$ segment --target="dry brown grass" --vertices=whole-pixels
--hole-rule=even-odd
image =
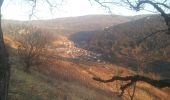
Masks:
[[[4,37],[5,43],[9,45],[11,46],[9,47],[13,47],[11,48],[17,49],[18,45],[18,43],[9,35],[5,34]]]
[[[115,96],[115,98],[107,96],[106,95],[89,88],[86,87],[76,82],[70,82],[62,80],[59,80],[52,78],[49,77],[36,71],[32,71],[31,75],[24,72],[23,71],[23,70],[15,66],[12,66],[11,72],[10,89],[10,94],[9,99],[12,100],[117,100]]]
[[[34,71],[32,72],[34,73],[28,74],[24,73],[21,69],[18,69],[18,67],[13,67],[12,70],[12,75],[10,87],[11,90],[15,90],[23,92],[22,95],[15,94],[11,94],[11,100],[20,100],[22,99],[14,99],[17,98],[26,98],[22,100],[26,100],[31,96],[33,98],[30,100],[107,100],[120,99],[115,95],[119,93],[119,88],[121,83],[123,82],[117,81],[113,83],[108,83],[106,84],[94,81],[92,78],[96,76],[100,77],[103,79],[109,79],[114,75],[118,75],[125,76],[135,74],[135,72],[126,69],[119,66],[108,63],[104,64],[92,63],[83,63],[71,61],[60,59],[58,59],[54,57],[55,58],[50,58],[50,62],[46,63],[46,65],[42,66],[37,70],[40,72]],[[140,83],[137,83],[137,89],[135,95],[135,100],[156,100],[154,99],[163,100],[167,100],[170,94],[167,88],[166,92],[165,90],[161,90],[142,82],[138,82]],[[126,91],[124,95],[122,98],[126,100],[129,100],[129,97]],[[10,38],[6,37],[6,42],[7,40],[10,44],[15,46],[14,42],[11,42]],[[146,75],[148,75],[153,77],[154,78],[160,78],[156,75],[150,73]],[[52,54],[53,56],[58,55],[58,54],[52,51],[50,55]],[[58,43],[59,42],[55,41],[54,44]]]

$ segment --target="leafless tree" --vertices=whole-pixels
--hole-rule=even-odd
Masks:
[[[42,64],[43,63],[42,58],[45,58],[45,54],[47,53],[46,45],[50,42],[49,38],[49,34],[45,33],[45,31],[42,31],[36,28],[32,27],[30,28],[22,29],[22,31],[20,31],[20,35],[18,37],[19,46],[18,47],[18,54],[20,58],[20,60],[24,63],[25,67],[25,71],[28,72],[30,72],[30,67],[36,65]]]
[[[8,53],[5,47],[3,35],[1,24],[1,15],[0,17],[0,100],[7,100],[8,92],[8,88],[10,76],[10,67],[8,61],[9,63],[8,54]],[[30,18],[35,15],[35,11],[38,1],[43,1],[50,6],[48,7],[50,8],[54,8],[59,5],[61,5],[61,3],[58,4],[58,0],[24,0],[29,2],[26,3],[29,3],[31,6],[31,10],[32,8],[30,15],[29,13],[30,17]],[[1,10],[4,0],[0,0],[0,14],[1,14]],[[63,0],[59,1],[62,2],[62,1]]]

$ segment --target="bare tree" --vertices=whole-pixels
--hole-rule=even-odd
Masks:
[[[158,32],[155,32],[149,35],[143,39],[142,40],[143,42],[146,38],[150,37],[155,34],[163,31],[167,33],[168,34],[170,34],[170,13],[169,15],[170,7],[170,1],[168,0],[161,0],[163,1],[157,0],[115,0],[94,0],[102,6],[110,10],[111,12],[110,8],[111,6],[109,5],[116,5],[128,7],[132,9],[137,11],[144,10],[146,5],[151,5],[156,11],[158,13],[163,17],[165,22],[167,26],[167,30],[158,30]],[[97,81],[105,83],[117,81],[117,80],[121,81],[125,81],[128,83],[120,87],[121,91],[122,90],[119,96],[121,96],[123,95],[125,90],[137,82],[138,82],[142,81],[152,85],[153,86],[158,87],[156,88],[161,88],[170,87],[170,80],[168,79],[160,80],[156,80],[145,76],[139,75],[134,75],[130,76],[126,76],[124,77],[118,76],[114,76],[110,79],[106,80],[104,80],[98,77],[94,77],[93,79]],[[134,96],[134,95],[135,94],[131,95]],[[134,97],[130,98],[133,99],[133,98]],[[133,93],[135,90],[134,88],[134,90]]]
[[[0,100],[7,100],[8,92],[8,88],[10,76],[10,67],[8,61],[9,63],[8,54],[8,53],[5,47],[3,35],[1,24],[1,15],[0,16]],[[30,18],[34,15],[35,11],[38,1],[43,1],[41,0],[26,0],[24,1],[28,1],[27,3],[31,4],[32,8],[31,15],[30,13]],[[61,5],[61,3],[57,4],[59,3],[57,1],[59,0],[44,0],[45,3],[49,5],[49,8],[53,8],[59,5]],[[1,10],[4,0],[0,0],[0,14],[1,14]],[[62,1],[63,0],[59,1],[62,2]]]
[[[19,46],[18,47],[18,53],[20,60],[21,61],[23,62],[25,66],[25,70],[26,72],[30,72],[30,67],[35,65],[39,65],[43,63],[42,58],[44,58],[46,53],[47,53],[46,45],[50,42],[49,38],[49,34],[45,33],[45,31],[40,31],[42,30],[32,27],[30,28],[22,29],[19,34],[21,34],[18,37]]]

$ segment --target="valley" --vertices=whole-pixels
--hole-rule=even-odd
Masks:
[[[109,79],[115,76],[120,76],[135,75],[136,73],[150,77],[156,79],[165,78],[169,78],[169,57],[163,61],[167,62],[166,67],[164,70],[159,66],[155,66],[159,69],[155,69],[155,71],[144,71],[138,72],[132,68],[135,67],[139,67],[130,59],[125,57],[120,51],[131,49],[130,47],[125,45],[126,48],[122,50],[121,47],[123,43],[129,43],[133,37],[133,36],[138,38],[138,30],[133,30],[131,35],[129,31],[126,30],[129,26],[133,28],[133,24],[134,25],[139,22],[142,23],[140,19],[145,19],[145,16],[136,16],[132,17],[118,16],[112,17],[101,15],[103,16],[94,16],[86,16],[75,18],[58,19],[54,20],[42,21],[33,21],[32,25],[49,32],[53,35],[52,41],[46,48],[48,52],[46,52],[46,62],[42,65],[31,69],[31,74],[23,72],[22,65],[18,64],[16,54],[17,43],[13,37],[11,37],[7,30],[3,30],[6,32],[5,39],[6,37],[6,42],[12,49],[11,51],[13,52],[10,56],[12,64],[12,69],[11,67],[12,74],[10,87],[11,91],[11,100],[20,100],[26,96],[33,98],[30,100],[119,100],[123,99],[126,100],[130,100],[129,94],[131,89],[127,90],[123,97],[119,97],[116,95],[120,94],[120,84],[125,84],[120,81],[116,81],[112,83],[103,83],[93,80],[94,77],[99,77],[103,79]],[[135,95],[135,100],[143,100],[144,97],[147,100],[165,100],[169,98],[169,89],[159,89],[152,86],[146,83],[142,82],[138,82]],[[12,23],[12,21],[3,22],[5,27]],[[144,29],[142,34],[148,33],[148,30]],[[161,74],[156,71],[161,69]],[[138,27],[146,27],[144,24]],[[21,88],[23,93],[18,92]],[[167,46],[166,51],[170,50]],[[154,24],[156,25],[151,28],[154,28],[158,24]],[[124,29],[127,34],[123,33]],[[24,22],[19,22],[17,23],[21,24]],[[126,53],[129,51],[125,51],[122,53]],[[139,55],[142,56],[145,52]],[[159,64],[163,65],[161,61]],[[153,50],[149,48],[151,52]],[[129,57],[133,57],[131,54]],[[162,72],[164,74],[161,76]],[[148,46],[150,42],[149,40]],[[112,33],[117,32],[114,34]]]

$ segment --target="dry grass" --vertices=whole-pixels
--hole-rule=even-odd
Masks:
[[[96,76],[100,77],[104,79],[108,79],[112,77],[114,75],[119,75],[123,76],[132,75],[136,73],[134,72],[126,69],[119,66],[108,63],[104,64],[102,64],[92,63],[94,64],[76,62],[53,58],[47,65],[43,66],[42,65],[38,71],[33,70],[31,74],[24,73],[22,69],[19,68],[19,66],[13,65],[11,70],[10,95],[10,100],[114,100],[121,99],[117,97],[114,95],[118,94],[121,82],[117,81],[113,83],[108,83],[106,84],[94,81],[92,77]],[[169,99],[169,95],[168,88],[166,91],[158,89],[145,83],[141,82],[137,83],[137,89],[135,95],[135,100],[156,100],[154,99],[163,100],[167,100],[168,97]],[[129,97],[126,91],[124,95],[122,98],[126,100],[129,100]],[[14,42],[6,37],[6,40],[8,44],[13,45]],[[155,75],[151,73],[147,74],[153,77],[154,78],[158,78],[158,75]],[[54,53],[53,51],[53,55],[58,55]]]
[[[5,43],[9,45],[10,45],[11,48],[17,49],[18,45],[19,44],[15,41],[13,39],[10,35],[5,34],[4,37]]]
[[[12,100],[114,100],[114,98],[108,97],[105,95],[88,88],[81,85],[75,82],[69,82],[60,80],[56,80],[52,78],[46,76],[35,71],[34,71],[30,74],[25,73],[22,69],[17,68],[16,66],[12,66],[11,72],[10,89],[10,94],[9,99]],[[116,98],[115,100],[117,100]]]
[[[96,90],[107,93],[105,94],[107,95],[111,95],[112,93],[112,96],[118,93],[121,82],[117,81],[118,82],[103,84],[105,83],[95,82],[93,79],[92,81],[92,77],[96,76],[100,77],[104,79],[108,79],[112,77],[114,75],[116,75],[118,69],[118,73],[123,76],[131,75],[135,73],[129,70],[122,68],[117,68],[117,66],[113,65],[109,65],[109,64],[105,66],[101,65],[96,65],[88,66],[71,62],[60,61],[56,61],[56,67],[54,63],[52,68],[51,66],[51,71],[47,72],[50,73],[56,73],[51,76],[57,77],[57,79],[65,80],[66,81],[77,82],[87,87],[91,87],[95,90]],[[139,82],[137,85],[137,90],[135,94],[135,99],[138,100],[143,100],[145,97],[145,100],[156,100],[154,99],[162,100],[166,100],[169,94],[170,93],[165,92],[150,85],[142,82]],[[126,90],[126,92],[124,95],[123,99],[128,100],[130,99]],[[153,75],[151,73],[147,74],[150,75],[157,78],[157,74],[156,77],[153,73]]]

